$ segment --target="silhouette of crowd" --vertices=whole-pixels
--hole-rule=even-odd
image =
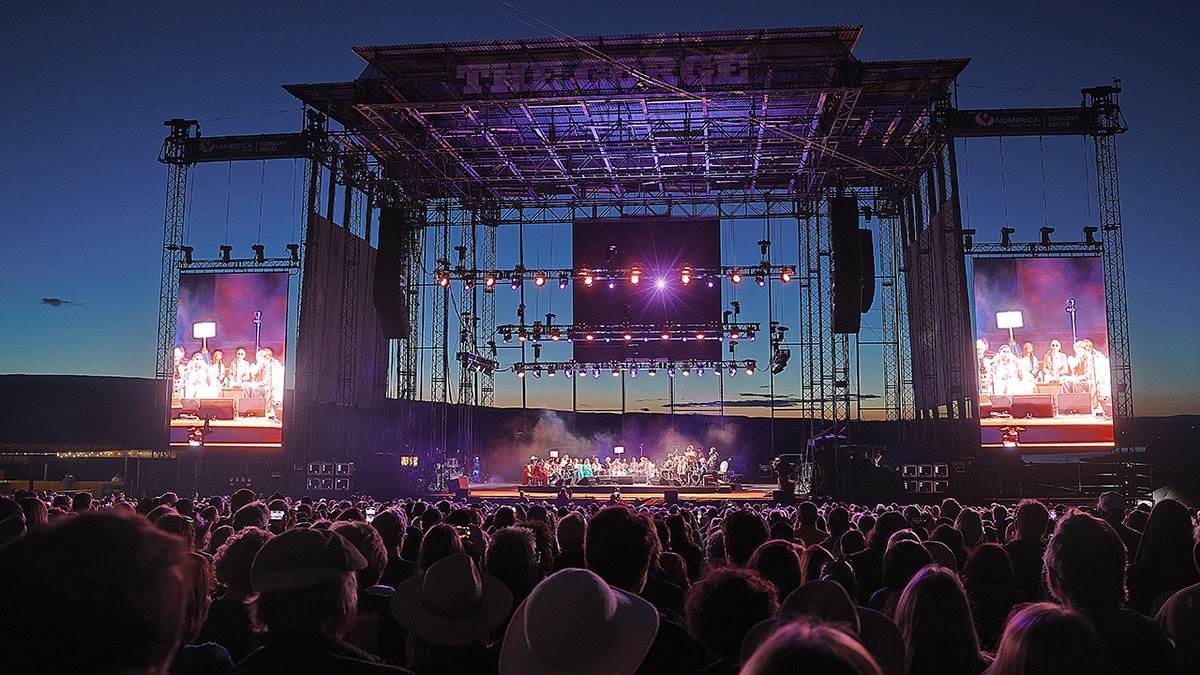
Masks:
[[[1071,508],[1025,499],[1014,505],[965,506],[948,497],[939,505],[770,504],[559,501],[552,503],[294,499],[244,490],[194,501],[171,493],[141,500],[24,492],[0,499],[0,633],[8,646],[0,668],[13,673],[294,674],[315,673],[522,674],[727,674],[828,673],[945,674],[1200,673],[1200,546],[1196,542],[1196,512],[1177,500],[1130,504],[1115,491]]]

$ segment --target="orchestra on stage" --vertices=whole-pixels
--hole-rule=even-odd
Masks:
[[[625,459],[621,450],[601,461],[597,454],[575,457],[553,450],[544,458],[532,455],[522,472],[522,485],[567,487],[612,484],[628,484],[686,486],[714,486],[732,481],[729,458],[722,460],[714,446],[706,453],[689,444],[684,450],[674,449],[658,463],[643,457]]]

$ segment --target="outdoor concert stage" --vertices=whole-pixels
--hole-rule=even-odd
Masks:
[[[575,500],[588,500],[607,501],[617,489],[623,501],[667,501],[667,493],[673,493],[678,501],[758,501],[771,500],[777,486],[773,484],[741,484],[735,489],[731,486],[684,486],[676,487],[657,485],[607,485],[570,487],[571,498]],[[468,496],[480,499],[503,500],[520,499],[522,491],[532,501],[553,501],[558,495],[558,488],[551,486],[526,486],[516,483],[471,484],[468,489]]]

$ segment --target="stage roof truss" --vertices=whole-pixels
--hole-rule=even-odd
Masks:
[[[744,201],[748,195],[770,200],[815,201],[831,188],[867,188],[896,193],[911,190],[915,176],[931,159],[939,138],[928,124],[934,104],[943,99],[967,59],[861,62],[851,52],[860,27],[835,27],[355,48],[368,65],[362,76],[352,82],[288,85],[286,90],[341,124],[410,200],[457,199],[465,202],[529,200],[569,203],[668,197],[675,203]]]

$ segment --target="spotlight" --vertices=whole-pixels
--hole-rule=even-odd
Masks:
[[[527,331],[523,328],[518,331],[518,340],[523,342],[528,340],[528,336]]]
[[[584,269],[583,275],[583,279],[585,286],[591,287],[594,282],[594,277],[592,273]]]
[[[448,273],[441,271],[435,271],[435,277],[439,286],[443,287],[447,287],[449,285],[450,281]]]
[[[649,376],[654,377],[657,375],[657,369],[653,367],[650,367],[647,372]]]
[[[292,262],[299,262],[299,244],[292,243],[285,246],[285,247],[288,252],[289,258]]]
[[[1005,247],[1010,247],[1012,243],[1011,239],[1011,235],[1015,233],[1015,229],[1010,227],[1002,227],[1000,231],[1001,233],[1001,245]]]
[[[1094,226],[1084,226],[1083,231],[1085,238],[1085,242],[1088,244],[1095,244],[1100,243],[1095,239],[1095,235],[1098,230],[1098,228]]]
[[[464,288],[468,290],[472,290],[476,282],[475,278],[474,273],[469,273],[464,279]]]
[[[1041,237],[1041,243],[1043,246],[1047,246],[1051,245],[1050,234],[1054,232],[1056,228],[1045,226],[1039,229]]]
[[[547,372],[549,377],[555,377],[557,371],[556,367],[553,366],[549,366]]]
[[[731,278],[732,283],[737,284],[742,281],[742,276],[739,268],[734,268],[731,274],[730,280]]]
[[[220,258],[222,263],[228,264],[231,260],[231,256],[232,246],[228,245],[222,245],[219,247],[220,251]]]
[[[533,375],[535,379],[540,379],[541,375],[541,373],[540,369],[536,369],[533,371]]]
[[[664,278],[660,278],[655,281],[656,288],[660,289],[664,289],[666,285],[666,281]]]
[[[754,328],[750,327],[747,327],[746,332],[746,337],[751,341],[755,341],[756,337]]]
[[[683,285],[689,285],[691,278],[691,271],[690,267],[684,266],[681,271],[680,280]]]
[[[755,282],[759,287],[763,287],[765,284],[765,275],[761,269],[756,271],[754,276]]]
[[[608,283],[608,287],[611,291],[611,289],[615,289],[616,283],[615,279],[610,279]]]
[[[623,339],[626,341],[631,341],[632,337],[632,335],[630,331],[626,330],[623,334]]]
[[[599,368],[593,368],[592,375],[593,378],[599,378],[600,372]]]
[[[513,277],[511,283],[511,287],[513,291],[520,289],[522,282],[522,276],[518,271]]]
[[[641,275],[638,267],[632,267],[630,274],[630,283],[634,285],[639,284]]]
[[[570,379],[573,377],[573,370],[569,367],[564,369],[563,373],[565,378]]]
[[[496,282],[496,278],[495,274],[491,273],[487,273],[485,276],[485,286],[488,288],[493,288]]]
[[[756,365],[756,361],[751,360],[747,362],[746,371],[746,375],[753,375],[755,371]]]
[[[660,334],[660,338],[663,340],[669,340],[670,338],[670,334],[668,330],[664,329]]]
[[[696,372],[697,372],[697,377],[702,378],[704,375],[704,368],[698,368]]]
[[[620,375],[620,368],[616,366],[613,366],[611,370],[612,376],[616,377]]]
[[[525,369],[523,365],[518,364],[514,366],[515,372],[519,378],[525,378]]]
[[[630,377],[635,378],[636,378],[638,373],[638,368],[634,367],[630,369]]]
[[[965,248],[969,250],[973,247],[973,237],[976,233],[976,230],[972,229],[964,229],[960,231],[963,238],[964,249]]]
[[[685,365],[682,369],[682,375],[686,377],[690,375],[690,367],[686,366]]]
[[[671,366],[673,367],[669,368],[668,373],[669,377],[674,378],[676,375],[676,371],[675,367]]]
[[[193,254],[194,248],[191,246],[185,246],[180,247],[183,252],[184,256],[184,264],[193,264]],[[258,247],[261,249],[262,247]]]
[[[594,339],[594,334],[590,332],[589,332],[585,334],[585,340],[588,341],[593,341]]]
[[[559,274],[559,289],[562,290],[567,288],[569,279],[569,275],[564,272]]]
[[[265,255],[264,246],[260,244],[256,244],[251,246],[251,247],[254,252],[254,262],[261,263],[265,262]]]
[[[735,377],[737,373],[737,367],[732,365],[729,369],[728,373],[730,377]]]
[[[771,370],[772,374],[779,374],[787,365],[790,359],[791,354],[790,349],[778,348],[771,357]]]
[[[189,427],[188,432],[188,445],[191,447],[200,447],[204,445],[204,430],[200,427]]]
[[[781,282],[786,283],[790,281],[794,275],[794,270],[790,267],[784,267],[780,273],[780,278]]]
[[[506,330],[502,332],[503,343],[508,343],[511,341],[512,335],[511,331]]]
[[[697,332],[696,335],[696,339],[702,342],[705,338],[705,334],[702,332]]]
[[[711,276],[706,279],[706,284],[708,288],[713,288],[714,286],[714,280]]]
[[[537,272],[534,279],[535,286],[540,287],[544,286],[546,281],[546,277],[544,272]]]

